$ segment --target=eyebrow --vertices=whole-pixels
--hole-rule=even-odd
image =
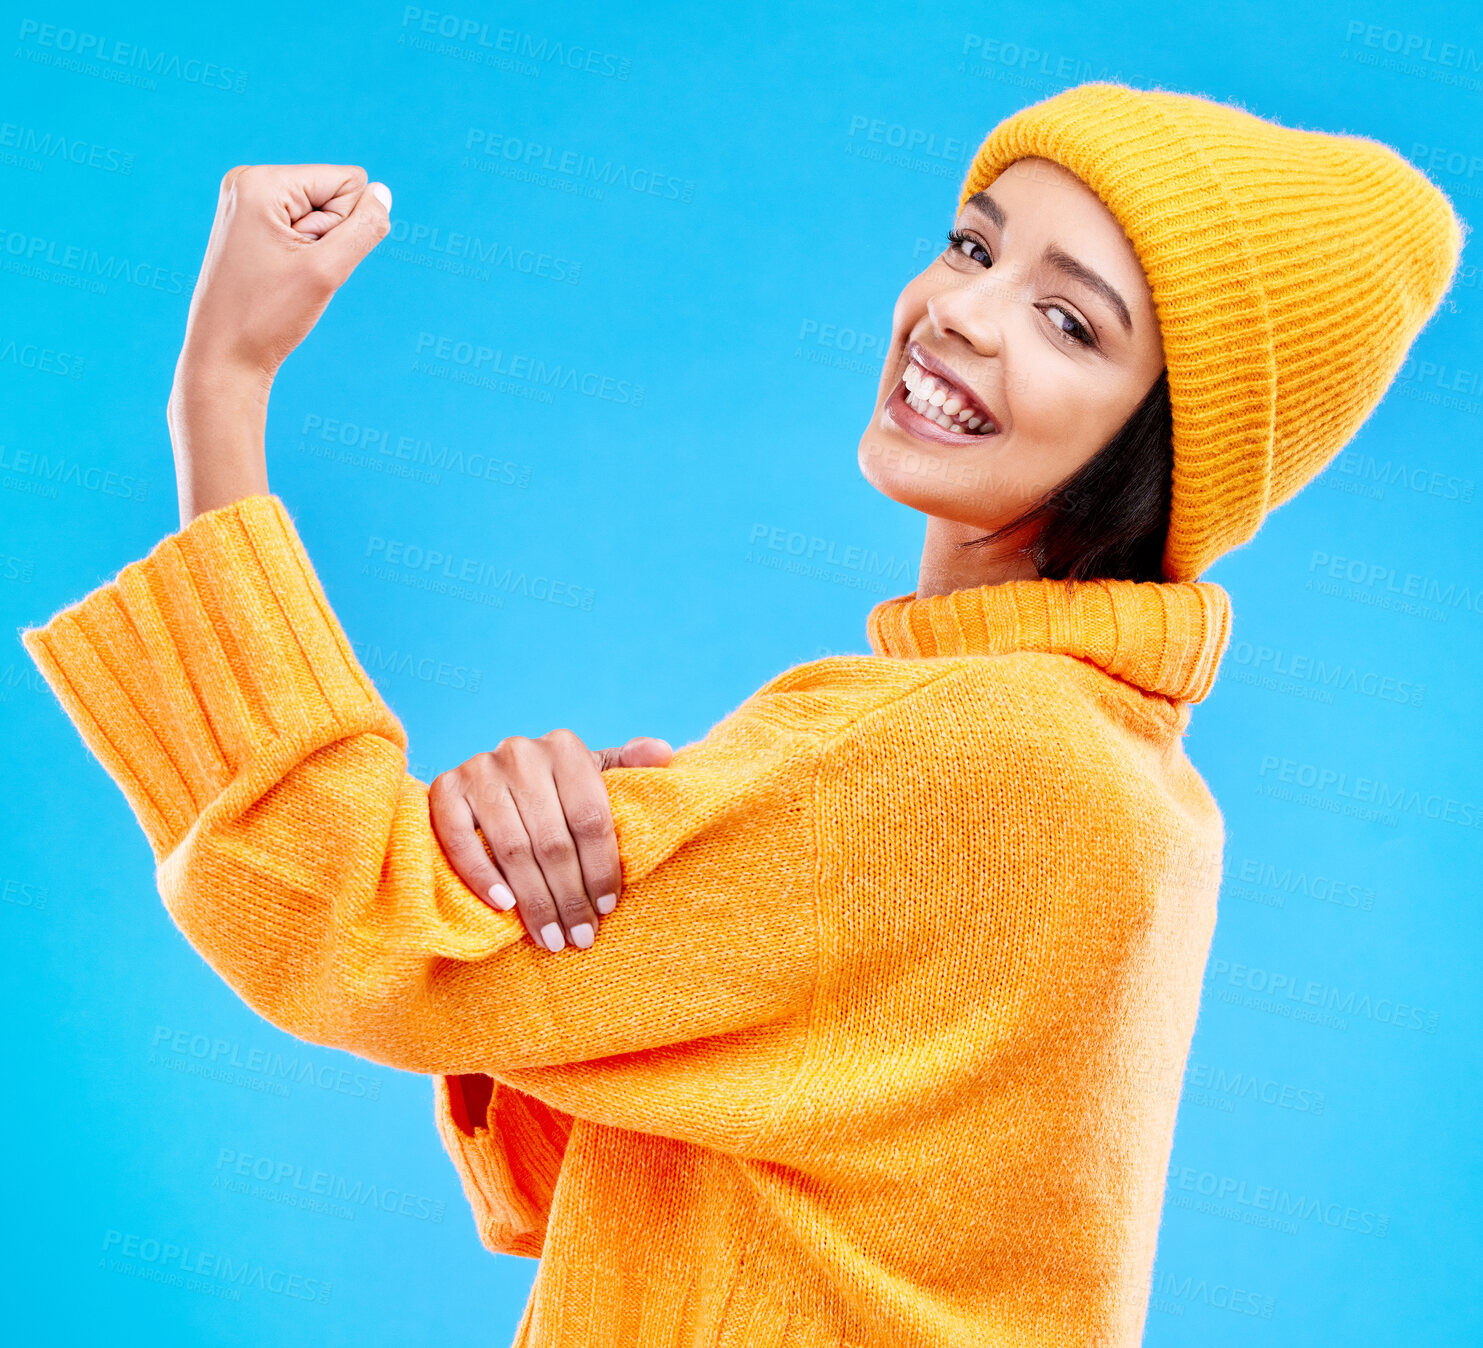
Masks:
[[[1131,334],[1133,325],[1128,307],[1116,289],[1097,273],[1052,243],[1043,251],[1042,260],[1101,296],[1113,309],[1125,330]],[[1006,223],[1006,215],[1001,206],[983,189],[965,201],[964,206],[976,206],[986,214],[996,227],[1002,230]]]

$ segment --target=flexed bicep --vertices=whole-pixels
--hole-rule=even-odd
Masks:
[[[259,494],[203,515],[23,640],[88,743],[127,796],[152,846],[166,908],[200,954],[257,1012],[291,1034],[406,1070],[435,1074],[587,1061],[773,1023],[805,1005],[814,967],[809,897],[813,832],[807,816],[814,735],[764,714],[729,721],[665,766],[609,767],[596,775],[608,797],[626,894],[644,885],[656,902],[626,902],[607,917],[601,943],[557,958],[527,940],[518,915],[497,910],[458,873],[435,833],[429,787],[407,771],[407,733],[356,658],[279,498]],[[714,883],[734,870],[735,889]]]

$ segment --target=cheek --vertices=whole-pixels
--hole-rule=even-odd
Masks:
[[[1060,355],[1037,332],[1022,333],[1014,363],[1006,382],[1006,396],[1017,431],[1029,436],[1079,440],[1103,425],[1113,401],[1105,372],[1093,371]]]

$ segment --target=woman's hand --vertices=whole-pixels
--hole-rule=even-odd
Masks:
[[[359,166],[302,164],[240,166],[229,171],[221,182],[215,219],[189,309],[183,359],[210,362],[270,382],[287,356],[301,343],[355,267],[389,231],[390,194],[383,184],[368,184],[366,171]]]
[[[602,770],[611,767],[667,766],[674,750],[664,740],[638,736],[621,747],[590,752],[572,731],[561,728],[534,740],[514,736],[435,779],[428,790],[432,823],[443,850],[465,885],[503,911],[517,904],[530,938],[545,950],[559,950],[568,942],[584,949],[594,943],[601,915],[613,911],[621,889],[621,862]]]
[[[167,414],[175,455],[183,525],[202,512],[268,489],[264,445],[268,396],[278,368],[314,326],[333,296],[357,265],[389,231],[390,192],[355,165],[239,165],[223,178],[206,254],[193,293]]]

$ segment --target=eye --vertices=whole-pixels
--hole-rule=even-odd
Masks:
[[[983,244],[970,236],[956,229],[949,229],[947,236],[946,254],[958,253],[978,261],[972,254],[976,251],[982,254],[985,261],[991,265],[992,260]]]
[[[1066,340],[1093,349],[1097,349],[1097,340],[1087,327],[1061,305],[1052,303],[1045,306],[1042,311],[1048,315],[1061,315],[1050,319],[1058,331]],[[955,228],[951,228],[947,233],[947,245],[943,256],[949,260],[961,256],[991,267],[993,260],[984,244],[973,237]]]
[[[1059,304],[1048,304],[1043,310],[1047,315],[1058,314],[1066,321],[1051,319],[1057,330],[1072,340],[1087,346],[1095,346],[1095,340],[1084,325]]]

